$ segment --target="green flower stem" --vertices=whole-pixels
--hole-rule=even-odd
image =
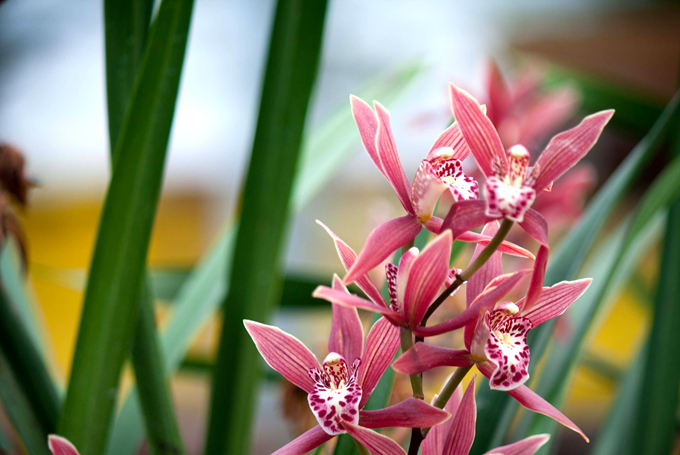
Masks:
[[[413,392],[414,397],[423,400],[424,396],[422,384],[422,379],[421,375],[417,374],[412,374],[414,375],[409,375]],[[411,329],[403,328],[403,326],[400,330],[401,342],[401,348],[402,352],[407,352],[413,345],[413,341]]]
[[[463,367],[459,367],[449,379],[435,401],[434,406],[438,408],[443,409],[456,389],[470,370],[473,365]],[[422,430],[423,438],[429,433],[430,428],[426,428]]]
[[[463,271],[457,275],[453,283],[431,304],[421,322],[420,326],[425,326],[429,318],[450,295],[461,285],[470,279],[488,260],[492,255],[498,249],[509,232],[514,222],[508,219],[504,219],[501,224],[500,228],[488,244],[471,264]],[[423,341],[420,337],[415,341]]]

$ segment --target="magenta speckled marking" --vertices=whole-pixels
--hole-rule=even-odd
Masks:
[[[529,319],[515,315],[510,315],[501,309],[487,313],[487,322],[490,329],[490,334],[485,347],[486,357],[496,364],[496,368],[490,379],[491,387],[498,390],[511,390],[523,384],[530,377],[527,370],[530,358],[530,352],[526,340],[527,332],[532,329],[533,325]]]

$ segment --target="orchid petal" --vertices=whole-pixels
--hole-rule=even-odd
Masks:
[[[451,148],[452,152],[448,159],[456,159],[463,161],[470,153],[470,149],[462,134],[459,123],[455,122],[441,133],[437,138],[431,148],[426,158],[427,160],[431,160],[436,157],[437,150],[446,147]]]
[[[547,265],[549,253],[548,240],[548,227],[547,222],[541,214],[533,209],[529,209],[525,214],[525,219],[519,224],[527,233],[541,244],[534,264],[534,268],[527,293],[526,303],[525,306],[529,307],[533,306],[540,296]]]
[[[504,171],[507,167],[507,158],[499,136],[491,121],[484,113],[476,100],[468,93],[450,83],[450,92],[453,114],[460,126],[461,132],[482,172],[488,177],[496,174],[495,166],[500,165]]]
[[[535,260],[534,254],[527,250],[509,241],[503,241],[497,251],[501,253],[508,254],[513,256],[526,258],[528,259]],[[456,240],[465,242],[476,243],[482,246],[486,246],[491,242],[492,237],[470,231],[468,231],[459,235]]]
[[[393,187],[406,211],[412,214],[413,210],[410,197],[411,193],[410,183],[407,178],[399,157],[391,130],[389,120],[389,111],[376,101],[373,101],[378,122],[378,126],[375,140],[377,152],[381,163],[384,174]]]
[[[442,455],[447,437],[450,434],[454,419],[450,418],[443,423],[431,428],[421,446],[422,448],[422,455]],[[452,395],[444,407],[444,410],[451,415],[456,415],[460,404],[462,400],[462,387],[457,387]]]
[[[346,271],[350,269],[357,259],[356,252],[350,247],[322,222],[317,220],[317,224],[324,228],[333,240],[339,257]],[[368,297],[376,303],[386,306],[387,305],[379,289],[367,273],[357,278],[355,283]]]
[[[357,311],[355,307],[348,307],[336,304],[332,304],[332,323],[328,345],[328,351],[338,353],[351,363],[357,358],[361,358],[363,346],[363,327]],[[336,274],[333,279],[333,289],[349,293],[339,277]]]
[[[498,125],[500,121],[505,115],[508,109],[509,103],[511,98],[509,89],[495,61],[491,60],[487,66],[487,89],[488,93],[487,108],[487,116],[494,125]]]
[[[335,436],[326,433],[321,427],[318,425],[304,433],[286,445],[276,451],[271,455],[303,455],[328,441]]]
[[[379,305],[367,300],[352,294],[325,286],[318,286],[314,291],[312,295],[315,298],[320,298],[336,304],[362,309],[382,314],[388,316],[391,320],[398,321],[404,320],[401,315],[388,307]]]
[[[471,277],[466,286],[466,298],[467,306],[469,306],[491,281],[502,274],[502,254],[497,249],[491,256],[485,264]],[[499,223],[495,221],[486,225],[482,231],[482,235],[493,237],[499,229]],[[473,262],[485,248],[483,245],[477,244],[470,262]]]
[[[422,342],[418,342],[399,357],[393,364],[393,369],[401,373],[408,374],[418,374],[442,366],[450,366],[463,367],[471,365],[475,362],[470,353],[466,350],[460,350],[442,347]]]
[[[499,217],[490,217],[485,214],[486,210],[486,201],[482,200],[467,200],[457,202],[453,204],[442,225],[441,230],[451,229],[453,240],[457,240],[462,234],[470,230],[488,223]]]
[[[374,163],[383,175],[385,175],[376,147],[376,137],[378,126],[378,121],[375,114],[369,105],[363,100],[353,95],[350,95],[350,102],[352,114],[359,131],[362,143],[369,156]]]
[[[545,218],[540,213],[533,209],[529,209],[525,214],[523,221],[519,223],[523,230],[543,246],[548,246],[548,224]]]
[[[57,435],[48,435],[48,446],[51,451],[54,455],[79,455],[79,453],[73,444],[65,438]]]
[[[528,369],[530,358],[530,352],[526,340],[527,332],[532,329],[533,325],[529,319],[520,316],[507,314],[504,310],[496,310],[485,315],[486,325],[490,328],[484,348],[484,358],[488,358],[494,365],[494,370],[489,379],[490,389],[506,391],[514,389],[523,384],[529,379]],[[477,351],[477,344],[475,339],[475,354]]]
[[[496,303],[506,294],[525,276],[532,270],[521,270],[519,271],[502,275],[493,280],[487,287],[468,308],[456,316],[446,321],[434,326],[413,328],[413,332],[418,336],[423,337],[433,336],[437,335],[461,328],[470,323],[476,323],[477,318]]]
[[[596,142],[605,126],[614,114],[614,110],[606,110],[585,117],[580,124],[553,137],[538,159],[534,167],[538,169],[538,176],[533,186],[538,193],[547,187],[552,182],[573,166],[584,157]]]
[[[483,455],[534,455],[550,438],[550,434],[541,434],[532,436],[531,436],[514,443],[493,449],[485,454]]]
[[[448,275],[452,241],[451,232],[447,231],[428,244],[420,254],[413,262],[409,273],[403,302],[405,319],[409,325],[414,326],[420,323],[429,306],[437,295]]]
[[[476,374],[472,378],[464,394],[455,417],[454,417],[452,426],[444,446],[442,455],[468,455],[470,449],[474,441],[476,416],[475,391]]]
[[[397,443],[391,439],[374,431],[355,425],[344,423],[343,425],[350,435],[368,449],[369,452],[373,455],[406,455],[405,451]]]
[[[244,320],[244,325],[254,342],[258,350],[268,365],[278,372],[292,383],[309,393],[313,390],[314,382],[309,376],[308,371],[314,368],[320,368],[320,364],[312,352],[298,339],[276,327],[249,320]]]
[[[441,195],[448,187],[436,173],[431,163],[423,159],[416,173],[411,190],[411,197],[414,213],[423,222],[429,220],[433,216],[436,205]]]
[[[413,247],[402,254],[402,257],[400,258],[396,272],[396,286],[395,290],[396,292],[397,302],[395,310],[399,311],[403,315],[405,315],[403,302],[405,298],[407,285],[409,281],[409,275],[413,264],[419,253],[418,248]]]
[[[559,89],[549,92],[540,97],[525,108],[521,116],[521,122],[518,142],[527,145],[531,145],[535,144],[562,125],[573,115],[577,108],[580,100],[579,94],[572,86],[564,86]]]
[[[575,424],[557,409],[526,386],[523,385],[512,390],[506,392],[514,398],[524,407],[530,410],[547,416],[568,428],[580,434],[587,443],[589,440],[576,424]],[[494,367],[490,362],[477,363],[478,368],[482,374],[488,378],[493,373]]]
[[[428,428],[439,424],[448,420],[450,415],[447,411],[442,410],[413,397],[410,397],[405,400],[395,405],[380,410],[368,411],[364,410],[360,411],[359,425],[366,428],[402,427],[415,428]]]
[[[523,299],[517,302],[517,306],[522,309],[520,315],[532,321],[534,327],[544,322],[560,315],[564,313],[571,303],[578,299],[586,290],[590,286],[592,279],[588,278],[574,281],[565,281],[558,283],[551,287],[544,287],[537,302],[531,307],[524,308],[524,304]]]
[[[385,371],[394,357],[400,345],[399,328],[384,318],[380,318],[373,326],[367,336],[361,365],[359,371],[359,384],[363,392],[359,408],[362,409]]]
[[[349,284],[357,280],[370,270],[383,262],[388,256],[401,247],[414,239],[420,231],[422,226],[414,216],[410,215],[394,219],[381,224],[370,233],[362,250],[353,266],[350,269],[344,279],[345,284]]]

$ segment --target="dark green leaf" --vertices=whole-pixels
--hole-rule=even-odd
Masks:
[[[603,186],[589,204],[579,224],[572,229],[553,258],[547,271],[544,285],[549,286],[563,280],[573,279],[582,265],[585,258],[608,216],[621,198],[626,193],[659,148],[669,128],[678,118],[680,107],[680,93],[676,93],[651,130],[635,148]],[[479,455],[501,444],[511,422],[517,406],[508,394],[490,391],[486,379],[482,384],[477,400],[478,412],[477,436],[470,455]],[[554,323],[548,322],[530,332],[529,342],[532,354],[531,368],[538,364],[550,337]]]
[[[279,261],[283,249],[285,228],[303,134],[306,113],[319,62],[326,7],[326,0],[279,0],[274,20],[255,136],[243,194],[242,210],[233,257],[234,266],[226,277],[229,281],[229,291],[224,304],[224,317],[217,358],[214,370],[206,449],[206,455],[239,454],[248,452],[252,414],[260,371],[259,354],[243,326],[243,319],[265,320],[271,307],[279,303],[281,292]]]
[[[104,205],[87,287],[68,391],[60,426],[60,434],[70,439],[83,455],[100,455],[104,450],[115,403],[121,370],[133,336],[139,312],[139,297],[142,291],[145,262],[152,226],[161,186],[166,149],[174,111],[193,2],[189,0],[164,0],[149,34],[149,40],[134,88],[130,104],[113,153],[113,174]]]

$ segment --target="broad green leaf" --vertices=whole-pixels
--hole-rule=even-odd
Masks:
[[[0,346],[0,399],[3,405],[3,409],[28,453],[32,455],[50,455],[47,446],[47,435],[37,417],[28,399],[25,395],[20,384],[20,380],[14,373],[11,367],[10,360],[5,354],[4,350]]]
[[[594,299],[591,305],[585,305],[585,311],[574,326],[575,330],[569,342],[564,348],[559,350],[559,355],[551,355],[548,359],[546,370],[554,373],[549,376],[542,377],[535,390],[553,404],[559,406],[565,395],[567,386],[571,379],[587,335],[593,326],[607,297],[613,289],[627,254],[636,243],[639,236],[647,232],[654,217],[680,194],[680,155],[670,163],[654,181],[639,204],[625,237],[617,250],[614,259],[605,276],[590,292]],[[541,430],[546,425],[552,425],[544,418],[536,416],[530,430],[531,434],[537,430]]]
[[[139,300],[139,319],[132,346],[132,364],[137,382],[141,406],[144,416],[147,438],[150,449],[153,454],[162,455],[168,452],[178,455],[185,453],[175,414],[162,358],[162,350],[155,323],[154,300],[148,280],[146,278]],[[117,160],[116,142],[119,136],[119,129],[132,96],[133,87],[143,56],[143,51],[146,43],[154,0],[105,0],[105,19],[107,67],[107,98],[109,118],[109,132],[113,163]]]
[[[149,35],[149,39],[130,102],[113,155],[113,174],[104,205],[87,287],[68,391],[58,432],[73,442],[82,455],[98,455],[103,453],[113,413],[122,366],[133,336],[139,312],[139,298],[144,281],[145,261],[156,208],[161,187],[166,149],[174,111],[193,2],[189,0],[163,0]]]
[[[243,324],[244,319],[264,321],[273,306],[278,305],[281,295],[281,279],[279,267],[295,174],[300,153],[306,114],[320,56],[326,7],[325,0],[279,0],[276,7],[262,92],[258,120],[242,198],[242,210],[234,248],[232,270],[223,277],[229,280],[229,291],[223,305],[224,315],[216,363],[214,368],[205,455],[239,454],[248,452],[254,404],[260,373],[259,355]]]
[[[622,197],[629,189],[657,151],[671,125],[675,124],[680,108],[680,93],[676,93],[651,130],[626,158],[598,192],[589,204],[580,222],[571,230],[550,262],[545,278],[544,285],[549,286],[563,280],[573,279],[576,275],[608,216]],[[478,413],[477,437],[469,455],[480,455],[494,447],[501,445],[517,407],[513,399],[504,393],[490,391],[487,380],[483,380],[477,401]],[[550,337],[554,324],[548,321],[530,332],[528,341],[531,347],[532,359],[530,370],[538,364]]]
[[[680,294],[680,220],[680,199],[676,198],[669,211],[663,248],[654,311],[654,318],[650,334],[648,355],[644,360],[644,376],[640,393],[640,406],[638,416],[646,416],[636,420],[632,448],[632,453],[644,455],[670,453],[673,447],[677,425],[676,414],[678,407],[678,393],[680,389],[680,346],[677,339],[677,329],[680,325],[680,306],[677,299]],[[676,130],[674,136],[675,157],[680,157],[680,132]],[[660,197],[657,193],[652,197]]]
[[[46,436],[56,430],[59,411],[61,403],[54,383],[47,369],[37,345],[18,309],[21,304],[12,300],[4,290],[0,288],[0,346],[2,350],[2,365],[14,379],[21,395],[17,400],[24,400],[37,424],[35,430]],[[1,396],[4,410],[8,411],[13,401],[6,396]],[[19,430],[20,422],[12,420],[13,425]],[[7,277],[3,275],[3,285]],[[23,414],[18,416],[25,420]]]
[[[224,278],[227,274],[231,263],[230,258],[233,250],[234,228],[229,226],[224,231],[216,243],[185,280],[178,291],[173,303],[173,312],[161,336],[168,376],[178,369],[184,358],[194,334],[216,310],[224,298],[227,288]],[[340,116],[342,121],[337,122],[336,127],[331,133],[326,133],[328,124],[325,120],[320,127],[309,133],[310,138],[304,141],[302,156],[303,162],[322,163],[324,156],[341,156],[346,158],[349,153],[360,149],[360,143],[349,107],[344,102],[335,112],[332,117]],[[136,394],[132,393],[127,397],[114,426],[108,455],[128,455],[136,452],[143,436],[141,416]],[[360,90],[359,95],[365,99],[379,99],[388,104],[402,94],[421,68],[416,66],[407,66],[396,73],[380,76],[365,89]],[[324,166],[317,170],[310,167],[307,172],[303,168],[296,177],[301,189],[293,202],[293,211],[300,212],[304,202],[310,200],[319,186],[305,180],[327,181],[336,169]],[[327,143],[325,148],[309,148],[310,143]],[[344,144],[344,138],[349,133],[355,138],[351,144]],[[320,137],[327,137],[321,142]]]
[[[638,354],[635,360],[625,374],[619,386],[618,392],[607,418],[599,432],[592,448],[591,455],[627,455],[632,454],[631,450],[632,430],[637,420],[645,420],[635,418],[640,415],[640,394],[644,377],[644,369],[649,345],[645,345]]]

